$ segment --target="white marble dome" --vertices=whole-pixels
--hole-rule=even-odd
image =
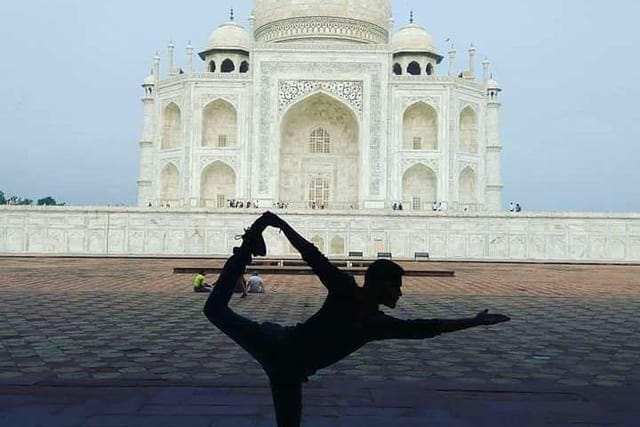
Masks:
[[[209,37],[205,51],[217,50],[221,49],[230,50],[236,50],[249,51],[251,47],[252,43],[250,36],[244,27],[234,22],[227,22],[218,27]]]
[[[255,0],[254,13],[256,40],[264,42],[278,42],[305,39],[321,39],[348,40],[363,43],[388,43],[388,31],[391,15],[391,5],[389,0]]]
[[[432,36],[422,27],[416,24],[410,24],[403,27],[396,33],[392,36],[392,47],[393,53],[408,52],[427,52],[437,54],[437,50],[434,44]]]

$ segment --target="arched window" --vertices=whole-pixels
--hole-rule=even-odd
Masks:
[[[221,72],[224,73],[230,73],[234,71],[235,70],[235,66],[232,60],[227,58],[222,63],[221,68]]]
[[[330,247],[330,254],[335,255],[344,255],[345,251],[345,243],[343,238],[338,236],[336,236],[331,240]]]
[[[310,241],[318,248],[321,252],[324,251],[324,238],[323,240],[321,236],[316,235],[312,237]]]
[[[421,73],[421,68],[419,64],[416,62],[414,61],[410,63],[407,68],[407,73],[411,75],[420,75]]]
[[[237,133],[237,114],[235,108],[228,102],[221,100],[216,100],[205,107],[203,111],[202,126],[202,147],[219,148],[232,147],[236,145]]]
[[[216,67],[215,60],[214,62],[213,60],[209,62],[209,64],[208,71],[212,73],[216,71]]]
[[[331,141],[329,133],[323,128],[318,128],[310,134],[309,145],[311,153],[331,153]]]
[[[467,107],[462,112],[460,116],[459,127],[459,151],[470,153],[478,153],[478,133],[477,116],[471,107]]]
[[[249,70],[249,64],[247,61],[243,61],[240,66],[239,71],[241,73],[247,73]]]
[[[471,167],[467,167],[460,173],[459,184],[459,202],[463,208],[466,207],[471,210],[476,209],[477,197],[476,187],[477,181],[476,175]]]
[[[320,209],[327,208],[329,203],[329,183],[327,179],[322,177],[316,177],[311,179],[309,183],[308,196],[308,206],[313,209]]]
[[[179,198],[179,171],[171,162],[162,169],[160,180],[160,195],[162,205],[168,204],[171,205],[171,204],[175,205]]]
[[[433,65],[430,63],[429,63],[426,68],[426,74],[429,75],[433,75]]]
[[[438,150],[438,114],[434,108],[422,102],[418,102],[407,109],[403,117],[403,148],[409,150]]]
[[[163,120],[163,124],[161,144],[161,149],[171,149],[176,148],[180,145],[181,133],[181,113],[179,108],[175,103],[171,103],[164,109]]]
[[[400,64],[399,63],[395,63],[393,67],[393,74],[398,75],[402,75],[402,68]]]

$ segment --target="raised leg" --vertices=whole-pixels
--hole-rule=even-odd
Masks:
[[[275,378],[270,378],[270,382],[276,417],[278,427],[300,427],[301,422],[302,402],[302,385],[300,381],[294,379],[286,380]]]

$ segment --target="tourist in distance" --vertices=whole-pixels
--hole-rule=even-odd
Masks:
[[[333,265],[316,247],[300,235],[287,223],[275,214],[267,212],[255,221],[242,237],[242,244],[227,261],[204,307],[204,313],[208,319],[258,361],[269,378],[278,427],[300,427],[302,407],[302,384],[318,370],[336,363],[371,341],[389,339],[423,339],[482,325],[491,325],[508,321],[509,317],[499,314],[491,314],[485,310],[472,317],[460,319],[427,319],[403,320],[387,315],[379,309],[380,304],[394,309],[401,295],[403,268],[390,260],[377,260],[366,270],[364,286],[358,286],[354,278]],[[280,229],[289,241],[300,253],[327,289],[328,294],[320,310],[306,321],[295,326],[284,326],[269,322],[258,323],[234,312],[229,306],[235,284],[252,257],[267,255],[262,233],[268,225]]]
[[[203,271],[199,271],[194,278],[193,284],[194,288],[194,292],[211,292],[212,287],[206,283],[205,284],[205,279],[206,273]]]
[[[264,281],[260,276],[258,272],[253,272],[247,282],[248,292],[251,293],[265,293],[264,286]]]

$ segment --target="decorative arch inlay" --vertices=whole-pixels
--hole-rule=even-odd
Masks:
[[[419,164],[427,167],[431,169],[437,176],[439,171],[439,162],[433,159],[431,160],[422,160],[410,159],[406,159],[401,162],[402,175],[406,174],[406,171],[410,169],[414,166]]]
[[[363,81],[333,81],[311,80],[281,80],[279,83],[279,112],[280,114],[293,102],[307,95],[317,91],[323,91],[335,96],[350,105],[361,115],[363,107]]]
[[[278,107],[273,105],[273,97],[278,95],[278,88],[277,75],[290,75],[294,73],[312,75],[323,75],[340,73],[344,75],[352,74],[355,66],[359,73],[367,77],[370,89],[367,96],[366,103],[363,97],[363,112],[368,109],[370,116],[370,136],[368,141],[369,175],[369,191],[371,196],[379,196],[381,191],[383,165],[382,158],[382,151],[383,119],[382,114],[384,102],[382,98],[382,89],[383,64],[374,62],[352,63],[321,62],[317,63],[310,62],[306,63],[297,62],[265,61],[259,63],[256,69],[260,70],[259,82],[261,89],[259,105],[259,153],[258,170],[262,171],[258,179],[258,192],[265,195],[274,179],[269,173],[268,161],[270,157],[269,152],[278,128]]]

